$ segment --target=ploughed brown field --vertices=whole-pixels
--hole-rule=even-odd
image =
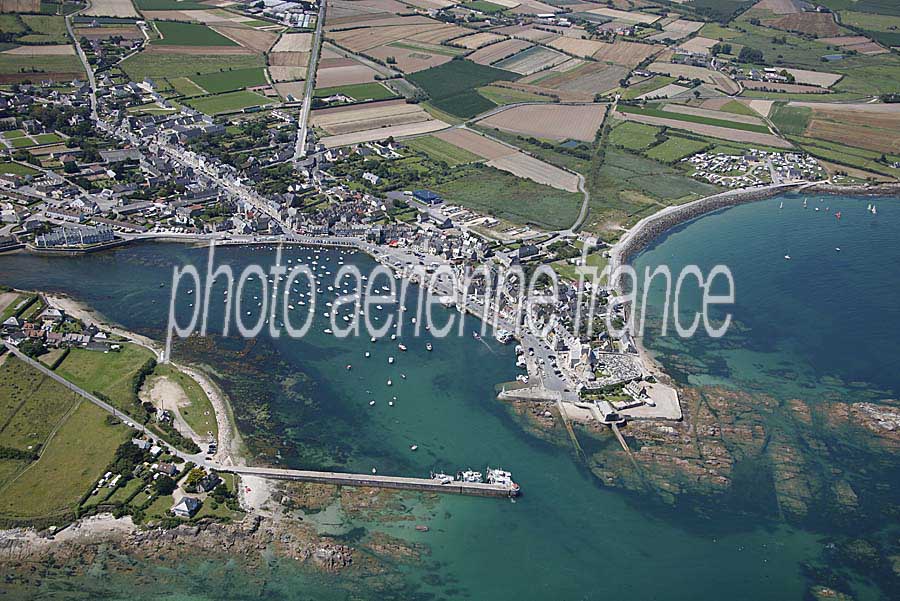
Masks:
[[[594,139],[603,122],[606,111],[605,105],[593,104],[572,106],[560,105],[533,105],[514,107],[495,114],[481,121],[482,125],[523,135],[546,139],[561,140],[572,139],[589,142]]]
[[[836,23],[832,14],[828,13],[802,12],[786,15],[774,20],[766,20],[764,24],[783,30],[800,32],[817,37],[830,37],[840,35],[842,30]]]
[[[813,111],[813,115],[805,134],[810,137],[884,153],[900,154],[900,111],[870,111],[841,108],[815,107]]]

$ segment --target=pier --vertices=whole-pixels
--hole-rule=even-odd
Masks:
[[[444,484],[434,479],[376,475],[312,471],[275,468],[233,466],[215,467],[219,471],[265,478],[350,486],[400,489],[417,491],[493,497],[505,497],[516,496],[518,492],[500,484],[454,481]]]

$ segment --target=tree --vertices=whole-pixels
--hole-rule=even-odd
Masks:
[[[166,475],[162,475],[154,482],[154,487],[157,493],[161,495],[168,495],[173,493],[177,487],[177,483],[170,477]]]
[[[764,62],[764,57],[762,51],[745,45],[741,50],[739,56],[739,61],[746,63],[760,64]]]

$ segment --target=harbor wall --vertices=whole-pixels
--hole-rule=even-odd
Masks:
[[[708,197],[682,205],[665,209],[640,221],[610,252],[610,267],[613,271],[618,267],[627,263],[637,254],[670,229],[679,225],[720,209],[774,197],[796,189],[796,185],[781,186],[747,190],[730,191]]]
[[[333,472],[312,472],[299,470],[233,467],[221,466],[219,471],[250,475],[270,479],[291,480],[323,484],[396,489],[490,497],[507,497],[512,495],[506,487],[484,483],[454,482],[447,484],[441,484],[437,480],[357,474],[345,474]]]

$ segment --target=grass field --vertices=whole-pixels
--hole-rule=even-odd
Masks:
[[[452,167],[462,164],[480,161],[482,158],[464,149],[460,148],[433,136],[426,136],[409,140],[404,143],[414,150],[425,153],[434,160],[443,162]]]
[[[238,69],[203,74],[189,77],[191,81],[208,93],[214,94],[242,89],[248,87],[262,86],[267,84],[263,67],[253,67],[252,68]]]
[[[626,100],[630,100],[662,88],[676,81],[673,77],[658,75],[645,81],[626,88],[621,97]]]
[[[174,54],[154,54],[146,52],[141,52],[124,61],[120,66],[133,81],[142,81],[145,77],[158,78],[167,78],[190,77],[203,74],[265,66],[262,56],[246,55],[217,55],[212,53],[200,55]]]
[[[201,88],[188,77],[178,77],[169,80],[170,85],[181,95],[187,96],[202,95],[208,93],[202,88]]]
[[[72,73],[83,77],[83,68],[77,56],[59,55],[18,55],[0,54],[0,74],[20,74],[22,80],[27,79],[37,82],[41,81],[43,73]]]
[[[758,133],[769,134],[768,128],[762,125],[756,125],[706,117],[702,116],[665,111],[649,107],[640,108],[626,105],[619,105],[618,110],[624,113],[642,115],[708,125]]]
[[[149,359],[153,358],[153,353],[145,348],[131,344],[124,344],[119,352],[106,353],[81,349],[72,349],[69,354],[56,370],[58,374],[89,392],[98,392],[109,398],[111,404],[123,411],[130,413],[136,413],[136,394],[132,387],[135,374]]]
[[[5,397],[4,402],[4,414],[8,411],[9,405],[16,404],[15,413],[5,418],[0,424],[0,446],[25,451],[35,451],[42,446],[52,431],[77,401],[76,395],[54,380],[40,375],[35,369],[10,356],[4,363],[0,372],[0,389]],[[9,381],[12,379],[30,382],[34,385],[27,388],[19,387]],[[35,382],[34,375],[27,372],[38,374],[39,378]]]
[[[315,97],[325,97],[337,94],[342,94],[352,98],[357,101],[380,100],[395,98],[396,94],[380,83],[374,82],[366,83],[315,89],[314,94]]]
[[[164,21],[153,21],[154,25],[161,34],[163,39],[154,41],[153,44],[160,45],[201,46],[237,46],[237,43],[202,24]]]
[[[656,137],[660,130],[659,128],[649,125],[639,123],[622,121],[611,130],[609,138],[609,143],[615,146],[620,146],[630,150],[640,151],[649,147],[656,142]]]
[[[663,143],[651,148],[644,153],[647,157],[660,162],[670,164],[701,151],[709,145],[705,142],[676,136],[672,136]]]
[[[538,141],[538,143],[527,137],[482,126],[476,124],[473,128],[521,149],[549,164],[586,175],[590,165],[589,161],[564,151],[559,145],[559,141],[542,141],[552,146],[549,148]]]
[[[792,107],[780,104],[775,106],[774,110],[771,115],[771,120],[783,135],[803,135],[809,124],[812,113],[812,109],[804,107]]]
[[[676,204],[716,193],[720,188],[694,180],[676,168],[623,150],[607,148],[603,162],[587,181],[591,193],[590,212],[586,228],[600,234],[607,240],[616,240],[621,234],[618,225],[631,226],[645,216],[659,210],[660,206]]]
[[[33,463],[14,479],[6,483],[0,491],[0,515],[17,518],[39,518],[63,513],[73,509],[83,494],[87,492],[113,458],[117,447],[129,436],[131,430],[121,425],[112,426],[106,423],[106,412],[86,401],[82,401],[49,440],[39,460]]]
[[[179,412],[190,427],[201,436],[205,436],[207,431],[212,431],[214,439],[218,440],[218,429],[212,404],[204,391],[194,379],[168,364],[161,364],[156,367],[153,374],[148,378],[146,385],[152,385],[152,377],[165,377],[177,383],[185,393],[190,402],[189,406],[179,408]]]
[[[70,42],[65,25],[65,19],[61,16],[29,15],[22,15],[22,21],[32,32],[19,38],[19,41],[30,44],[65,44]]]
[[[518,223],[532,223],[542,228],[555,230],[569,227],[577,217],[582,199],[580,194],[570,193],[522,179],[491,167],[478,165],[463,169],[458,179],[438,185],[436,189],[447,202],[469,207],[502,219]]]
[[[463,3],[462,6],[466,8],[488,14],[498,13],[508,9],[504,6],[492,3],[486,0],[473,0],[475,1]]]
[[[183,101],[193,108],[210,115],[239,111],[245,108],[254,106],[271,104],[273,101],[259,94],[249,91],[238,91],[190,99]]]
[[[431,99],[431,103],[438,109],[460,117],[471,117],[495,107],[495,103],[479,94],[475,89],[499,80],[515,80],[517,75],[503,70],[481,65],[465,60],[453,60],[448,63],[409,75],[408,79],[427,93]]]
[[[490,85],[477,88],[478,93],[497,105],[502,105],[523,102],[554,102],[553,98],[519,90]]]
[[[17,163],[7,162],[0,162],[0,173],[26,176],[27,175],[34,175],[38,173],[38,170]]]

